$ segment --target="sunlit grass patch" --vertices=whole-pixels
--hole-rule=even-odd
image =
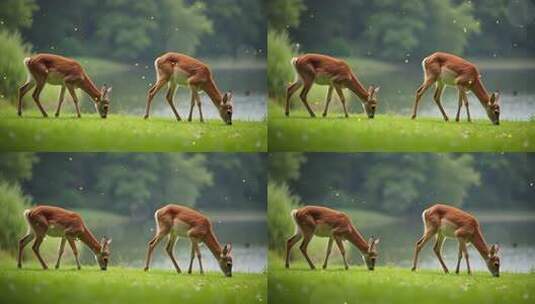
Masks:
[[[234,120],[232,126],[228,126],[218,119],[208,120],[204,123],[183,121],[179,122],[173,119],[153,117],[146,121],[141,117],[125,115],[111,115],[106,119],[102,119],[96,114],[83,113],[81,119],[76,118],[74,114],[64,114],[58,118],[52,117],[44,118],[34,111],[25,111],[22,118],[17,117],[15,108],[3,106],[0,110],[0,149],[5,151],[153,151],[207,152],[211,151],[254,152],[267,150],[267,127],[265,122]]]
[[[209,272],[203,275],[196,273],[190,275],[186,274],[178,274],[172,271],[154,270],[145,273],[142,269],[111,267],[106,271],[101,271],[95,267],[84,267],[79,272],[73,265],[65,265],[59,270],[42,271],[37,264],[30,264],[21,270],[15,268],[15,264],[11,265],[1,264],[0,269],[0,303],[7,303],[267,303],[267,283],[265,274],[256,274],[234,273],[231,279],[218,272]]]
[[[446,122],[438,118],[430,118],[420,117],[416,120],[412,120],[408,117],[396,115],[378,115],[373,119],[369,119],[362,114],[351,114],[349,119],[344,118],[341,113],[332,113],[326,118],[321,117],[311,118],[303,110],[292,111],[289,118],[284,116],[283,110],[271,100],[269,107],[269,143],[270,151],[308,151],[312,152],[321,151],[346,152],[359,151],[391,151],[408,152],[415,151],[440,152],[535,151],[535,121],[502,121],[499,126],[492,125],[487,119],[478,119],[470,123],[463,121],[458,123],[454,121]]]
[[[269,272],[269,298],[274,303],[450,303],[532,303],[535,296],[535,274],[524,274],[504,273],[498,278],[494,278],[487,272],[476,272],[470,276],[464,272],[458,275],[453,273],[447,274],[438,271],[424,270],[413,272],[406,268],[392,267],[376,267],[375,271],[368,271],[361,265],[352,265],[348,271],[344,270],[342,265],[332,265],[326,270],[318,270],[312,271],[303,263],[294,263],[289,270],[283,269],[283,261],[271,258]]]

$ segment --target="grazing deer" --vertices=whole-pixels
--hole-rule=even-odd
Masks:
[[[375,111],[377,106],[377,93],[380,87],[371,86],[366,90],[346,62],[329,56],[317,54],[307,54],[292,58],[291,63],[294,68],[296,75],[296,80],[288,86],[287,90],[285,115],[289,117],[289,104],[291,96],[301,87],[303,86],[300,97],[311,117],[315,117],[314,113],[307,102],[307,96],[313,84],[324,85],[329,85],[323,117],[327,116],[329,104],[331,100],[333,88],[336,90],[343,107],[345,118],[349,116],[347,111],[345,98],[342,89],[348,88],[360,98],[364,111],[369,118],[374,118]]]
[[[465,258],[469,275],[471,272],[467,248],[467,244],[471,243],[479,252],[493,276],[499,277],[500,259],[497,254],[499,250],[499,245],[488,246],[484,239],[479,223],[475,217],[468,213],[457,208],[446,205],[437,204],[423,211],[422,216],[424,224],[424,235],[416,242],[412,271],[416,271],[418,255],[421,250],[430,239],[436,235],[436,240],[433,249],[445,273],[448,273],[448,269],[445,264],[441,255],[443,244],[446,238],[456,238],[459,244],[458,259],[455,273],[459,274],[460,265],[463,254]]]
[[[63,254],[66,241],[68,241],[74,255],[78,269],[81,269],[78,252],[75,241],[78,239],[88,246],[93,252],[101,270],[106,270],[110,255],[110,247],[111,239],[103,238],[100,243],[98,241],[87,227],[79,214],[75,212],[52,206],[40,205],[24,211],[24,217],[27,222],[28,228],[27,234],[19,241],[18,268],[22,267],[23,248],[30,242],[35,239],[32,247],[33,251],[44,269],[48,269],[47,265],[41,256],[39,250],[42,242],[45,236],[57,237],[61,237],[61,241],[59,249],[59,254],[55,268],[58,269],[60,265],[60,261]]]
[[[169,204],[157,210],[154,215],[157,228],[155,236],[148,244],[148,250],[146,259],[145,272],[149,269],[150,260],[154,249],[159,242],[167,235],[169,235],[166,247],[166,251],[172,262],[177,272],[181,274],[181,270],[174,256],[174,247],[178,237],[190,238],[191,246],[191,256],[188,271],[191,275],[194,258],[196,253],[199,264],[200,274],[204,273],[201,260],[201,252],[199,247],[199,243],[204,243],[215,257],[223,273],[228,277],[232,277],[232,259],[231,252],[232,248],[231,244],[227,244],[222,248],[214,233],[211,222],[206,216],[195,210],[184,206]]]
[[[95,107],[101,118],[106,118],[110,107],[110,93],[112,88],[105,85],[99,90],[80,64],[75,60],[61,56],[50,54],[37,54],[33,56],[25,58],[23,61],[28,73],[28,77],[26,83],[19,88],[18,105],[18,115],[22,117],[22,99],[25,94],[35,86],[32,96],[39,109],[44,117],[49,117],[40,102],[39,97],[46,83],[47,84],[61,86],[58,105],[55,116],[59,116],[65,93],[65,89],[67,88],[73,100],[76,110],[78,118],[81,117],[78,100],[75,89],[80,88],[89,95],[94,103]]]
[[[299,209],[292,210],[291,214],[296,226],[296,231],[294,235],[287,240],[286,255],[286,260],[285,267],[289,268],[290,251],[295,244],[303,237],[303,240],[300,246],[300,250],[306,259],[311,269],[316,269],[307,253],[307,248],[309,243],[313,236],[324,237],[328,237],[329,239],[325,260],[323,265],[323,269],[327,268],[328,259],[332,249],[334,239],[341,253],[346,270],[348,269],[348,265],[346,261],[345,252],[343,241],[347,240],[360,250],[364,261],[369,270],[374,270],[377,254],[376,246],[380,240],[372,237],[367,242],[353,225],[349,217],[344,213],[329,208],[317,206],[306,206]]]
[[[154,97],[163,86],[168,82],[168,88],[166,98],[177,120],[180,122],[181,118],[173,103],[176,88],[180,85],[189,86],[191,93],[191,102],[188,121],[192,121],[192,112],[196,103],[199,111],[200,121],[204,122],[201,105],[200,97],[198,92],[201,90],[207,93],[214,105],[218,110],[221,117],[226,124],[231,125],[233,109],[232,100],[232,94],[229,92],[222,94],[219,90],[215,83],[210,70],[208,66],[202,62],[196,59],[183,54],[168,52],[157,58],[154,63],[157,75],[157,79],[154,85],[149,89],[148,93],[146,110],[144,118],[148,119],[151,104]]]
[[[416,90],[416,98],[413,109],[412,119],[416,119],[418,105],[422,96],[430,86],[436,83],[436,89],[434,95],[434,99],[442,114],[445,121],[449,121],[441,102],[442,94],[445,86],[453,86],[457,87],[458,93],[458,107],[456,117],[457,123],[460,119],[460,112],[464,101],[468,121],[471,121],[468,102],[467,91],[472,91],[479,100],[493,124],[499,125],[500,108],[499,103],[499,92],[489,94],[481,80],[481,76],[476,66],[462,58],[451,54],[441,52],[437,52],[423,59],[422,64],[424,72],[424,83]]]

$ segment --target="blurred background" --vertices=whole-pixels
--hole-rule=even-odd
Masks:
[[[18,88],[26,79],[26,71],[22,63],[23,58],[32,53],[44,52],[73,57],[79,61],[99,87],[105,83],[113,86],[112,103],[112,113],[141,115],[145,108],[147,91],[155,80],[154,59],[167,51],[181,52],[199,58],[209,64],[213,71],[216,83],[222,91],[234,91],[235,117],[244,120],[260,120],[265,117],[266,81],[265,72],[266,24],[261,0],[201,0],[112,0],[98,1],[84,0],[67,2],[58,0],[7,0],[0,2],[0,105],[14,104]],[[158,116],[173,117],[168,105],[164,100],[165,87],[155,99],[153,113]],[[40,97],[48,109],[56,106],[60,87],[48,86]],[[189,106],[189,89],[183,88],[178,90],[175,102],[181,115]],[[219,117],[207,96],[203,95],[207,117]],[[86,111],[94,111],[87,96],[79,91],[83,98],[81,104]],[[28,95],[24,105],[33,108],[35,104]],[[71,102],[66,102],[66,111],[72,113],[74,108]]]
[[[318,0],[268,0],[268,89],[271,100],[270,107],[283,102],[288,83],[294,80],[294,72],[289,62],[292,56],[302,53],[323,53],[345,59],[366,87],[373,84],[381,86],[378,111],[382,113],[393,113],[408,115],[415,98],[415,91],[424,79],[421,64],[423,58],[436,51],[445,51],[467,58],[478,66],[488,90],[501,92],[502,118],[512,120],[524,120],[533,119],[535,112],[535,88],[530,84],[535,74],[535,2],[528,0],[411,0],[405,1],[383,0],[340,0],[335,3]],[[308,99],[315,109],[323,109],[327,86],[314,86]],[[432,93],[426,93],[420,112],[424,116],[442,117],[432,99]],[[457,104],[456,89],[445,90],[443,101],[447,113],[455,113]],[[472,94],[468,98],[476,105],[472,107],[475,117],[485,117],[485,113]],[[361,107],[359,102],[350,102],[351,111],[361,113]],[[298,109],[302,106],[296,93],[292,105]],[[333,102],[334,108],[340,111],[340,102]],[[351,94],[351,100],[356,101],[356,97]],[[282,111],[277,106],[273,111]]]
[[[365,153],[351,154],[329,153],[274,153],[269,155],[268,215],[269,244],[274,263],[281,263],[287,239],[294,233],[295,227],[290,215],[291,210],[302,205],[321,205],[347,212],[351,217],[355,226],[368,238],[372,235],[380,238],[378,264],[410,267],[415,243],[421,236],[424,228],[421,217],[423,210],[436,203],[443,203],[461,208],[474,214],[480,222],[484,236],[489,244],[497,243],[501,246],[502,271],[531,272],[535,270],[535,177],[535,156],[527,153],[488,153],[454,154],[418,153],[407,154],[389,153]],[[323,260],[328,239],[315,237],[308,252],[318,265]],[[429,243],[420,256],[420,265],[425,268],[441,269]],[[457,256],[457,241],[450,240],[445,243],[444,251],[447,264],[453,266]],[[473,247],[469,247],[472,265],[479,270],[487,270],[484,262]],[[363,263],[357,248],[347,244],[354,265]],[[293,259],[303,261],[301,254],[294,246]],[[338,250],[333,250],[337,260],[341,264]]]
[[[209,216],[220,243],[233,242],[234,271],[247,272],[262,272],[266,265],[267,230],[266,219],[266,156],[262,154],[182,154],[146,153],[142,154],[102,153],[0,153],[0,219],[0,257],[16,254],[18,241],[26,231],[27,227],[22,215],[24,209],[37,204],[55,205],[79,212],[98,239],[104,236],[113,237],[111,265],[143,268],[148,241],[155,235],[154,211],[170,202],[190,206]],[[190,242],[186,239],[179,239],[176,246],[177,259],[181,267],[187,267],[190,251]],[[164,250],[165,242],[161,242],[154,255],[153,268],[174,269]],[[46,238],[42,252],[50,265],[57,257],[59,238]],[[206,247],[202,246],[205,269],[220,271],[217,263]],[[95,260],[88,248],[82,244],[82,264],[94,264]],[[31,250],[29,246],[25,252],[27,263],[36,262]],[[72,253],[66,249],[65,260],[72,265]]]

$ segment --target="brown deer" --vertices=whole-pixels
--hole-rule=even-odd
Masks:
[[[63,254],[66,241],[68,241],[74,255],[78,269],[81,269],[78,252],[75,241],[79,240],[88,246],[94,254],[101,269],[106,271],[110,256],[110,247],[111,239],[104,238],[99,242],[87,227],[79,214],[75,212],[52,206],[40,205],[24,211],[24,217],[28,225],[28,233],[19,241],[18,268],[22,267],[23,248],[35,238],[32,249],[44,269],[48,269],[47,265],[41,256],[39,250],[42,242],[45,236],[57,237],[61,238],[57,262],[54,268],[58,269],[60,265],[60,261]]]
[[[499,103],[499,92],[489,94],[481,80],[481,76],[476,66],[464,59],[454,55],[442,52],[437,52],[423,59],[422,63],[422,67],[424,71],[424,83],[417,89],[415,102],[413,108],[412,119],[416,119],[418,105],[422,96],[430,86],[436,83],[436,89],[434,95],[434,99],[442,114],[445,121],[449,121],[441,102],[442,94],[445,86],[455,86],[458,91],[458,108],[456,116],[456,121],[460,121],[460,113],[464,100],[468,121],[471,121],[468,102],[467,91],[472,91],[478,99],[485,110],[489,119],[494,125],[499,125],[500,108]]]
[[[327,267],[328,259],[332,249],[334,239],[341,253],[346,270],[348,269],[343,242],[344,240],[348,241],[360,250],[364,261],[369,270],[374,270],[377,254],[376,246],[380,241],[372,236],[367,243],[359,231],[355,228],[347,214],[329,208],[318,206],[306,206],[301,208],[292,210],[291,214],[296,226],[296,231],[294,235],[287,240],[285,268],[289,268],[290,252],[292,248],[299,240],[303,238],[300,249],[311,269],[316,269],[307,252],[307,247],[313,236],[324,237],[329,238],[326,256],[323,266],[323,270]]]
[[[436,240],[433,249],[445,273],[449,273],[441,254],[443,245],[446,238],[453,238],[457,239],[459,246],[458,257],[456,269],[456,273],[459,273],[462,256],[464,255],[466,262],[468,274],[471,274],[467,245],[471,243],[479,252],[493,276],[499,277],[500,259],[497,254],[499,250],[499,245],[488,246],[483,236],[479,223],[475,217],[464,211],[448,205],[437,204],[423,211],[422,218],[425,227],[423,236],[416,242],[412,271],[416,271],[418,255],[420,251],[431,238],[436,235]]]
[[[215,83],[210,70],[208,66],[202,62],[196,59],[183,54],[168,52],[157,58],[154,63],[157,79],[154,85],[149,89],[148,93],[146,110],[144,118],[148,118],[152,101],[157,92],[167,83],[168,87],[166,98],[177,120],[180,122],[181,118],[175,107],[173,100],[177,86],[188,86],[191,92],[191,101],[188,121],[192,121],[192,114],[196,103],[199,111],[200,121],[204,122],[201,105],[200,97],[198,92],[202,91],[206,92],[217,109],[222,119],[226,124],[231,125],[232,121],[233,108],[232,101],[232,94],[229,92],[222,94],[219,90]]]
[[[55,115],[58,118],[63,103],[66,87],[69,92],[73,100],[76,110],[78,119],[81,117],[78,100],[75,89],[80,88],[90,96],[101,118],[106,118],[108,114],[110,106],[110,93],[112,88],[105,85],[99,90],[80,64],[74,59],[52,54],[38,54],[25,58],[23,62],[28,72],[28,77],[26,83],[19,88],[18,105],[18,115],[22,117],[22,98],[28,91],[35,87],[32,97],[44,117],[49,117],[40,102],[39,97],[46,83],[47,84],[61,86],[58,105]]]
[[[377,105],[377,93],[380,87],[371,86],[366,90],[348,65],[345,61],[328,56],[319,54],[306,54],[292,58],[291,62],[296,74],[296,80],[288,86],[287,90],[285,115],[289,117],[290,101],[291,96],[301,87],[303,87],[300,97],[311,117],[316,117],[307,101],[307,96],[313,84],[324,85],[329,85],[323,117],[327,117],[328,108],[331,100],[333,88],[336,90],[343,107],[345,118],[349,116],[347,111],[345,98],[342,89],[347,88],[360,98],[364,111],[369,118],[374,118],[375,112]]]
[[[199,243],[204,243],[211,252],[217,261],[224,275],[228,277],[232,277],[232,266],[233,260],[231,254],[232,246],[228,243],[222,248],[215,235],[210,220],[204,215],[197,211],[187,207],[179,205],[169,204],[157,210],[154,215],[157,228],[155,236],[148,244],[148,249],[144,271],[148,271],[151,258],[153,251],[156,246],[164,237],[168,235],[168,241],[166,247],[166,251],[172,262],[177,272],[181,274],[181,270],[174,256],[174,247],[178,237],[190,238],[191,246],[191,256],[188,271],[191,275],[194,258],[196,253],[199,264],[200,274],[204,273],[201,260],[201,252],[199,247]]]

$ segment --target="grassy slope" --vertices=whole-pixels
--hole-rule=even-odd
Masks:
[[[67,265],[59,270],[42,271],[36,264],[31,264],[22,270],[15,269],[15,261],[8,264],[4,261],[0,267],[0,303],[146,303],[267,303],[267,283],[265,274],[253,274],[235,273],[232,278],[227,278],[218,272],[210,272],[204,275],[196,273],[191,275],[185,274],[179,275],[172,271],[152,270],[146,273],[139,269],[112,267],[105,272],[99,270],[95,267],[83,267],[81,271],[76,271],[72,265]]]
[[[392,267],[378,267],[372,273],[361,266],[352,266],[346,272],[341,265],[333,265],[326,270],[320,270],[310,271],[305,264],[292,264],[290,271],[282,268],[283,262],[278,260],[272,265],[270,259],[269,280],[269,294],[270,302],[279,304],[288,303],[458,303],[532,303],[535,296],[535,274],[524,274],[502,273],[501,278],[494,278],[487,272],[477,272],[469,277],[464,271],[461,275],[451,274],[446,275],[438,271],[423,270],[413,273],[408,269]]]
[[[267,127],[264,122],[234,121],[232,126],[227,126],[220,120],[209,120],[203,124],[199,122],[178,122],[172,119],[158,118],[152,118],[145,120],[139,117],[120,115],[111,115],[105,121],[94,114],[83,114],[82,119],[78,119],[68,114],[57,118],[51,117],[44,119],[36,111],[26,111],[22,119],[16,116],[16,110],[10,107],[0,108],[0,150],[7,151],[127,151],[179,151],[183,152],[204,151],[237,151],[241,152],[266,151],[267,147],[266,139],[267,133]]]
[[[410,118],[396,115],[378,115],[372,120],[367,119],[364,115],[351,114],[349,119],[342,118],[341,114],[333,113],[327,118],[317,117],[312,119],[303,111],[293,111],[290,118],[284,117],[283,110],[274,103],[270,101],[269,110],[269,135],[268,142],[270,151],[323,151],[327,150],[335,152],[368,151],[415,151],[438,152],[535,151],[535,122],[502,121],[500,126],[494,126],[487,120],[476,120],[471,123],[464,121],[459,123],[451,122],[446,123],[440,119],[422,117],[413,122]]]

